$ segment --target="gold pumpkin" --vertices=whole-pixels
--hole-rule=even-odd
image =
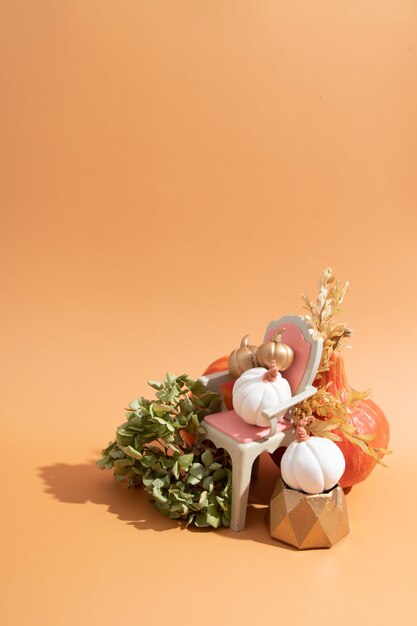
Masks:
[[[286,329],[283,329],[275,335],[271,340],[261,345],[257,351],[256,358],[260,366],[267,368],[269,368],[271,361],[275,360],[277,369],[280,371],[284,371],[290,367],[293,361],[294,355],[293,351],[291,347],[281,342],[282,332]]]
[[[239,348],[235,349],[230,355],[228,361],[228,368],[231,375],[235,378],[237,378],[246,371],[257,366],[256,354],[259,347],[253,345],[249,345],[249,334],[242,339],[242,340]]]

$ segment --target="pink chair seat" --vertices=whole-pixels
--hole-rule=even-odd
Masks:
[[[221,412],[209,415],[205,418],[205,422],[233,439],[239,443],[248,443],[264,439],[270,431],[270,427],[261,427],[249,425],[233,410]],[[291,427],[291,423],[285,420],[280,420],[277,426],[277,432],[283,432]]]

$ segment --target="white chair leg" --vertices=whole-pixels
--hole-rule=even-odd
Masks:
[[[251,476],[252,465],[257,455],[239,452],[241,450],[234,450],[231,455],[232,461],[232,507],[230,529],[236,532],[243,530],[245,527],[246,514]]]

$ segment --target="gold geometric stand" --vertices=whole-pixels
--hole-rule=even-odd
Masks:
[[[322,548],[329,548],[349,533],[349,528],[345,496],[342,488],[338,485],[327,493],[310,495],[291,489],[279,478],[270,502],[269,520],[271,537],[301,549]]]

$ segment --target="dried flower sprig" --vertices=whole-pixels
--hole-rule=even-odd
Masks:
[[[362,434],[357,432],[355,428],[350,422],[350,417],[355,401],[368,397],[370,392],[358,392],[351,390],[348,396],[342,400],[340,393],[335,396],[329,392],[328,388],[331,382],[324,387],[319,387],[316,394],[312,397],[298,404],[293,413],[293,423],[296,428],[300,420],[314,414],[325,419],[315,419],[306,426],[308,433],[315,436],[324,437],[336,441],[342,441],[341,433],[349,441],[358,446],[367,454],[383,465],[382,457],[392,451],[372,446],[373,434]]]
[[[343,340],[351,336],[352,332],[344,322],[336,322],[334,318],[342,312],[340,306],[343,301],[350,283],[338,280],[334,277],[332,268],[328,267],[324,271],[319,281],[319,292],[315,302],[311,301],[309,297],[303,292],[302,296],[304,307],[309,313],[303,317],[320,335],[323,339],[323,352],[316,379],[319,380],[324,372],[329,370],[331,356],[334,350],[340,350],[343,346]]]
[[[343,301],[349,286],[348,282],[342,282],[334,277],[332,268],[328,267],[324,271],[319,281],[319,293],[314,303],[304,292],[302,296],[304,307],[309,312],[303,317],[323,339],[323,348],[322,355],[315,381],[318,387],[317,394],[298,404],[293,411],[292,420],[296,428],[301,419],[314,415],[324,418],[313,420],[307,427],[309,434],[337,441],[342,440],[340,433],[350,442],[360,447],[362,451],[369,455],[382,465],[386,465],[382,461],[383,456],[392,453],[387,449],[372,446],[373,434],[360,434],[352,424],[350,419],[356,401],[365,399],[370,396],[370,391],[358,392],[352,389],[348,393],[344,390],[334,394],[329,391],[332,382],[323,384],[323,374],[329,370],[332,360],[332,354],[337,350],[341,350],[344,345],[344,340],[351,336],[352,332],[344,322],[338,322],[334,319],[342,312],[340,306]]]

